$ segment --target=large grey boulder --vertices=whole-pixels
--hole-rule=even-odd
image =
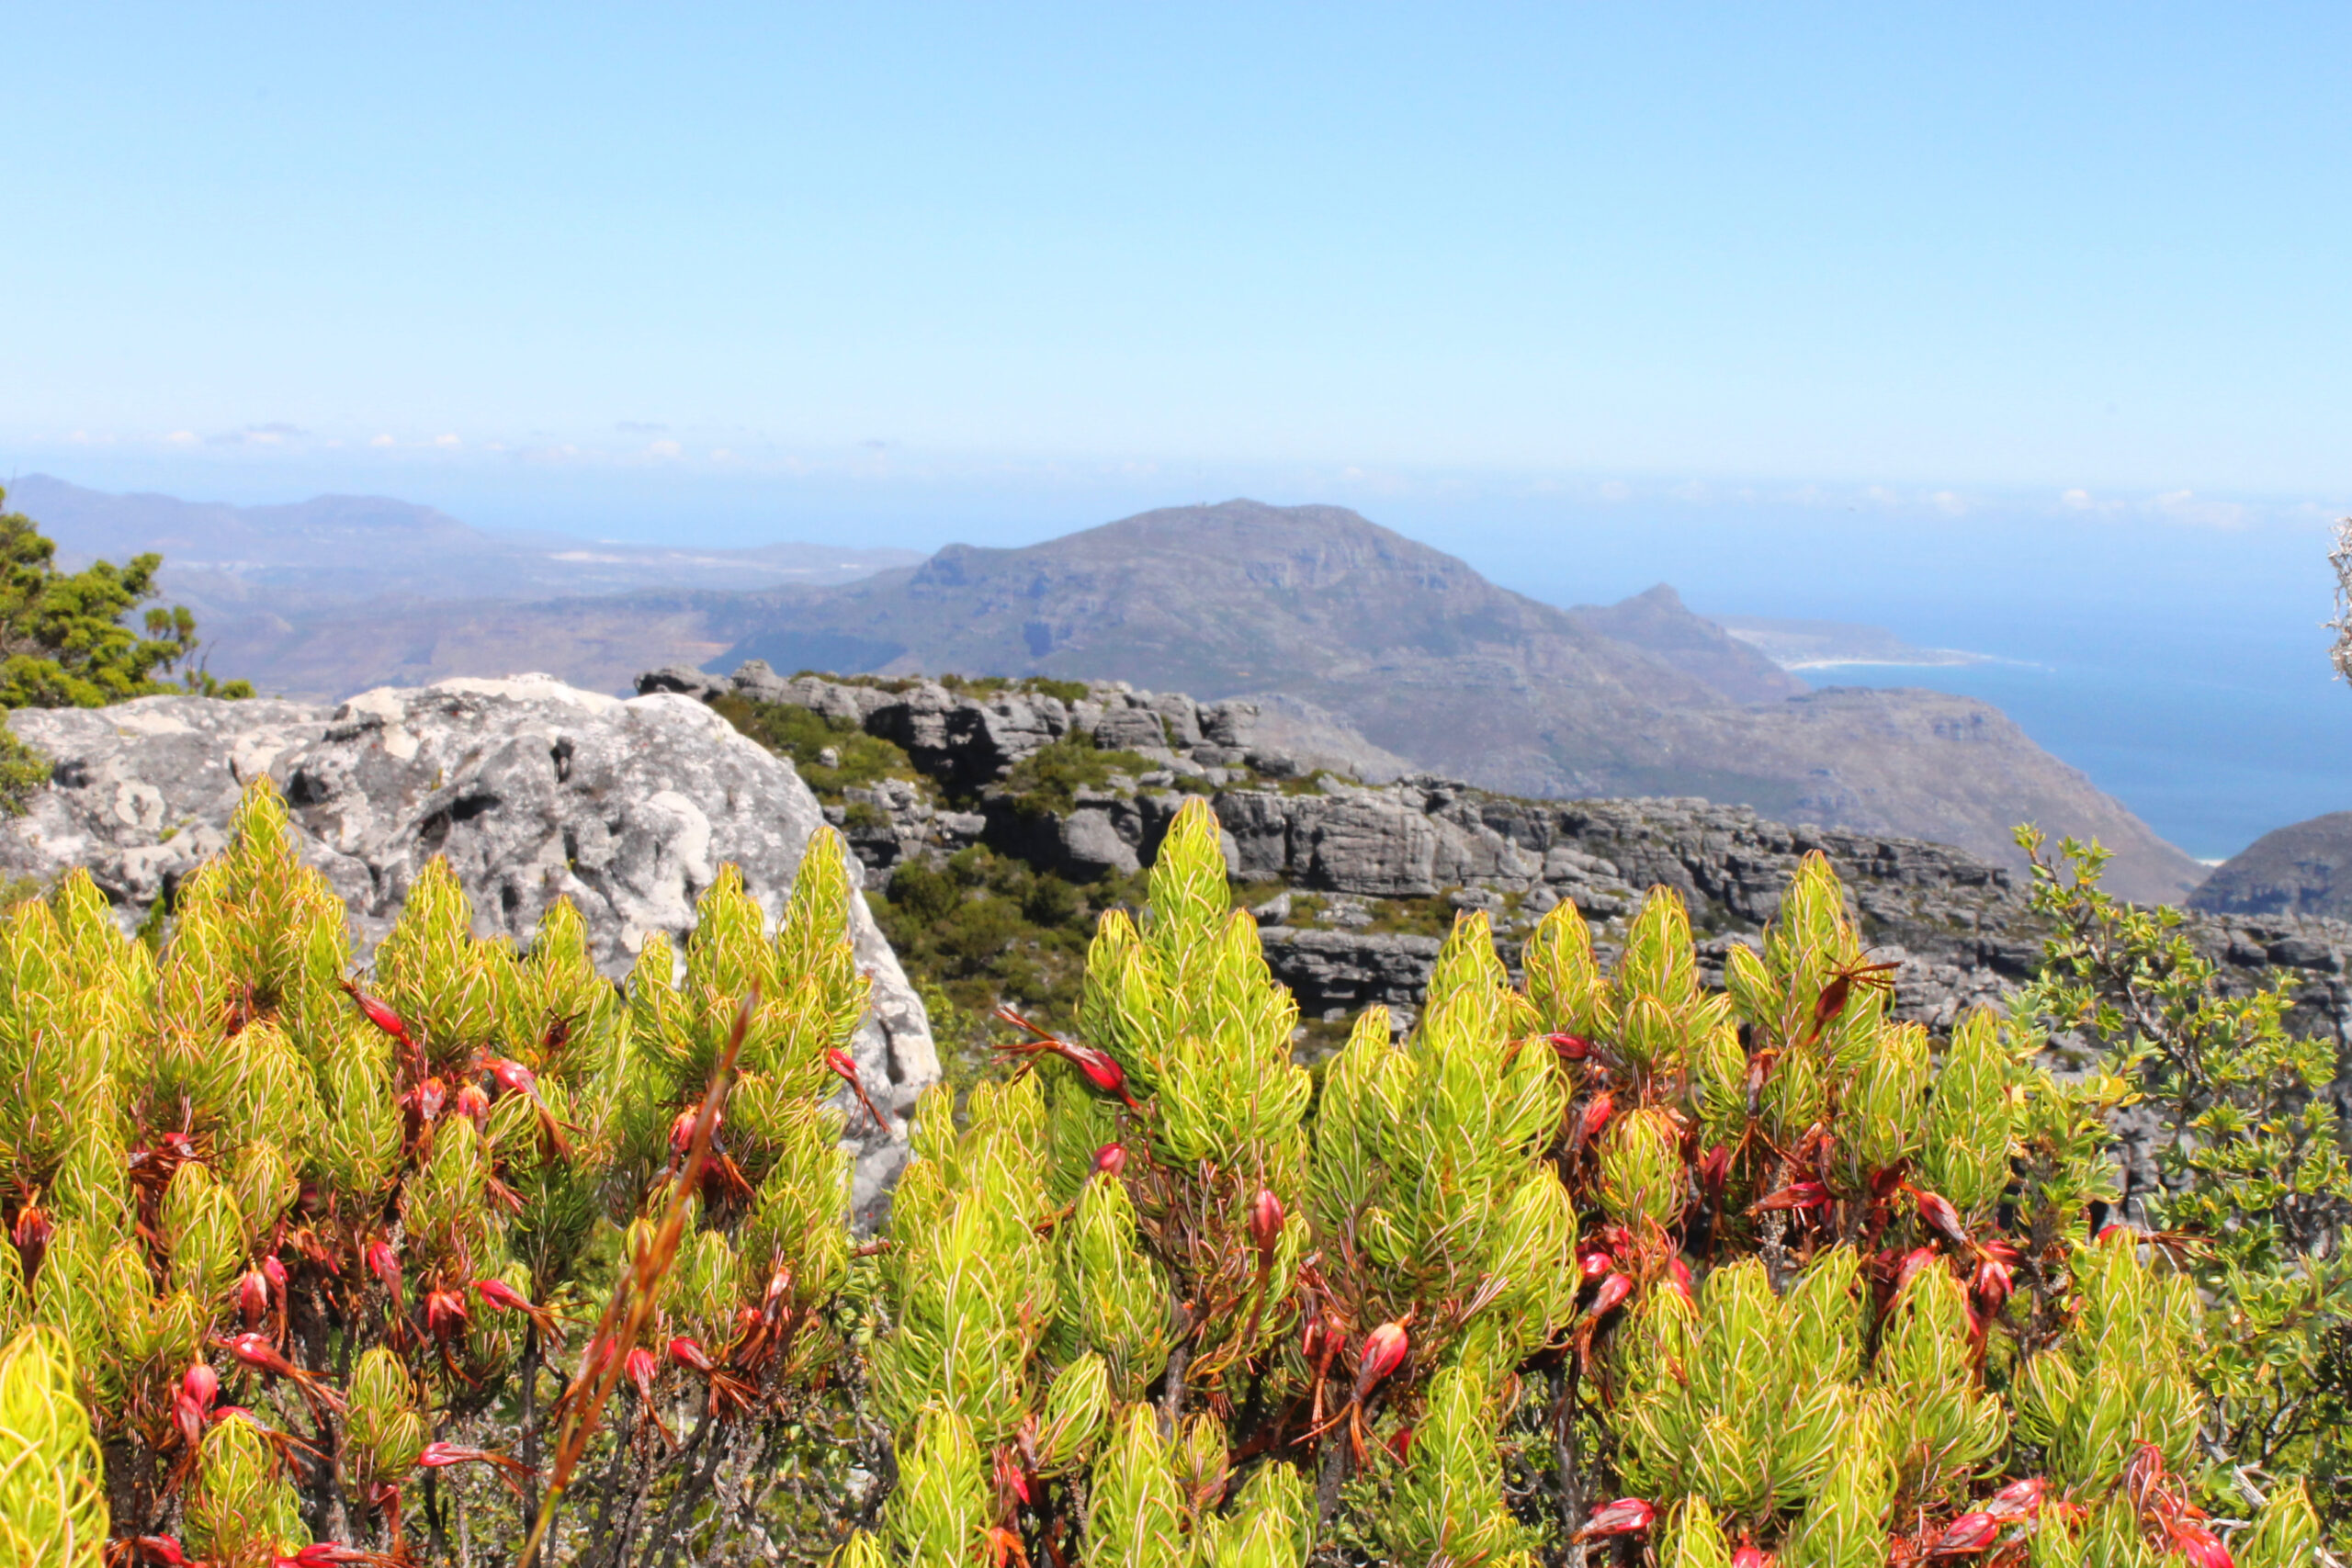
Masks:
[[[285,793],[304,858],[345,897],[363,955],[390,930],[415,877],[435,855],[447,858],[472,900],[478,934],[526,941],[555,898],[569,897],[587,919],[600,967],[618,979],[652,933],[665,932],[680,946],[695,923],[694,902],[729,862],[740,866],[747,889],[775,919],[822,811],[796,773],[691,696],[662,693],[622,701],[535,675],[370,691],[335,706],[164,695],[97,710],[21,710],[8,716],[11,730],[55,761],[53,783],[0,830],[0,870],[44,880],[85,866],[127,927],[225,842],[226,824],[246,784],[266,774]],[[855,1201],[862,1220],[874,1219],[906,1157],[907,1115],[940,1071],[923,1008],[861,897],[850,908],[857,960],[874,982],[872,1007],[853,1047],[868,1090],[893,1124],[886,1134],[857,1115]]]

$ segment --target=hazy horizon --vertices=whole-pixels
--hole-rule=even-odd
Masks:
[[[2327,512],[2311,502],[2229,502],[2209,498],[2030,494],[1566,477],[1507,486],[1453,476],[1352,476],[1201,469],[1176,480],[1152,474],[1023,476],[931,487],[868,474],[837,511],[832,485],[766,486],[734,503],[657,512],[662,489],[598,491],[580,512],[527,474],[479,489],[456,469],[399,499],[433,505],[477,527],[533,528],[673,545],[748,545],[794,540],[858,546],[1026,545],[1159,506],[1230,498],[1348,505],[1395,531],[1459,556],[1498,583],[1561,606],[1613,601],[1667,581],[1700,613],[1842,620],[1885,626],[1917,646],[1968,649],[2002,662],[1957,668],[1854,667],[1803,672],[1811,684],[1924,685],[1985,699],[2194,856],[2224,859],[2274,827],[2352,805],[2352,693],[2332,679],[2323,623],[2332,612]],[[143,489],[244,505],[299,500],[324,491],[385,493],[380,468],[323,485],[303,468],[182,467],[175,477],[216,482],[168,491],[170,474],[143,465],[45,464],[40,469],[94,490]]]

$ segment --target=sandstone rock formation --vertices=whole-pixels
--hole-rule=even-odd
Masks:
[[[1749,809],[1688,797],[1558,801],[1510,797],[1423,773],[1377,786],[1328,774],[1304,777],[1298,759],[1259,745],[1243,707],[1097,683],[1080,705],[1026,696],[1028,708],[1098,732],[1103,715],[1187,710],[1207,739],[1189,752],[1156,749],[1156,770],[1078,795],[1073,809],[1042,818],[1011,808],[993,783],[957,797],[939,782],[985,777],[1006,750],[989,716],[1012,696],[967,697],[929,682],[891,682],[902,690],[809,677],[782,682],[754,664],[731,682],[684,670],[641,676],[648,688],[753,693],[856,719],[880,734],[910,732],[897,705],[934,716],[925,737],[956,737],[919,756],[924,784],[895,779],[826,810],[842,818],[849,803],[874,807],[879,821],[849,829],[852,843],[876,875],[978,842],[1080,881],[1148,863],[1186,791],[1208,794],[1225,829],[1228,867],[1242,885],[1280,889],[1256,907],[1269,963],[1309,1018],[1339,1017],[1379,1002],[1408,1021],[1419,1005],[1444,925],[1456,908],[1486,908],[1508,951],[1559,899],[1573,898],[1608,950],[1650,886],[1671,886],[1684,897],[1714,979],[1732,943],[1756,942],[1800,856],[1818,849],[1838,868],[1877,958],[1894,960],[1902,1016],[1943,1028],[1969,1006],[1996,1003],[2033,972],[2041,942],[2015,873],[1959,848],[1897,836],[1784,825]],[[2352,1045],[2352,923],[2292,914],[2194,917],[2188,931],[2245,987],[2277,968],[2293,982],[2292,1028]]]
[[[0,824],[0,870],[44,880],[85,865],[130,927],[224,841],[225,822],[247,783],[266,773],[286,795],[303,854],[345,898],[363,953],[389,931],[415,876],[433,856],[447,857],[471,898],[480,933],[526,940],[548,904],[568,896],[585,916],[604,970],[621,977],[650,933],[690,931],[695,897],[729,862],[773,918],[822,814],[791,767],[741,736],[702,704],[667,694],[624,701],[531,676],[370,691],[335,706],[154,696],[101,710],[22,710],[8,716],[13,731],[55,761],[53,780],[21,818]],[[906,1115],[939,1070],[922,1006],[861,898],[850,908],[858,960],[874,980],[873,1005],[854,1048],[869,1090],[895,1125],[886,1136],[859,1116],[855,1200],[870,1220],[905,1158]]]

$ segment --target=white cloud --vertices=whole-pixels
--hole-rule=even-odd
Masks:
[[[372,447],[388,448],[396,445],[394,437],[387,434],[380,434],[371,438],[369,444]]]
[[[435,439],[434,445],[438,447],[447,448],[455,448],[461,446],[460,438],[454,434],[444,434]]]
[[[185,430],[169,433],[164,438],[167,443],[181,446],[195,445],[198,439],[193,432]]]
[[[661,458],[676,458],[683,455],[683,446],[678,441],[672,439],[661,439],[650,443],[647,449],[650,455]]]

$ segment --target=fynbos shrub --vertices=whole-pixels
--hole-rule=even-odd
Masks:
[[[707,894],[683,963],[654,939],[622,989],[594,974],[577,915],[559,905],[526,953],[476,941],[455,878],[429,870],[364,981],[352,976],[341,908],[289,855],[281,808],[265,788],[246,802],[232,851],[192,884],[161,959],[118,935],[85,880],[0,925],[0,1065],[25,1091],[0,1104],[10,1234],[0,1273],[10,1351],[6,1441],[82,1484],[8,1490],[30,1459],[0,1458],[0,1529],[85,1542],[105,1511],[128,1560],[314,1567],[361,1551],[442,1562],[510,1562],[560,1472],[570,1483],[539,1560],[592,1563],[804,1562],[1300,1568],[1308,1562],[1525,1565],[1650,1556],[1672,1568],[1923,1564],[2311,1563],[2318,1528],[2297,1483],[2265,1474],[2258,1517],[2211,1517],[2249,1478],[2214,1468],[2211,1331],[2183,1239],[2093,1222],[2118,1200],[2107,1115],[2131,1093],[2130,1062],[2071,1080],[2052,1075],[2030,1028],[1979,1012],[1940,1041],[1890,1018],[1888,966],[1870,962],[1826,861],[1802,864],[1758,952],[1733,948],[1722,992],[1702,986],[1681,904],[1656,889],[1606,966],[1572,906],[1549,914],[1510,977],[1480,915],[1457,922],[1409,1033],[1372,1011],[1317,1076],[1293,1063],[1294,1010],[1230,898],[1215,817],[1194,801],[1170,828],[1140,918],[1102,918],[1071,1036],[1023,1028],[962,1112],[944,1088],[921,1102],[888,1230],[863,1246],[849,1232],[843,1115],[873,1116],[844,1049],[866,999],[847,941],[848,869],[830,835],[813,843],[775,933],[730,872]]]

